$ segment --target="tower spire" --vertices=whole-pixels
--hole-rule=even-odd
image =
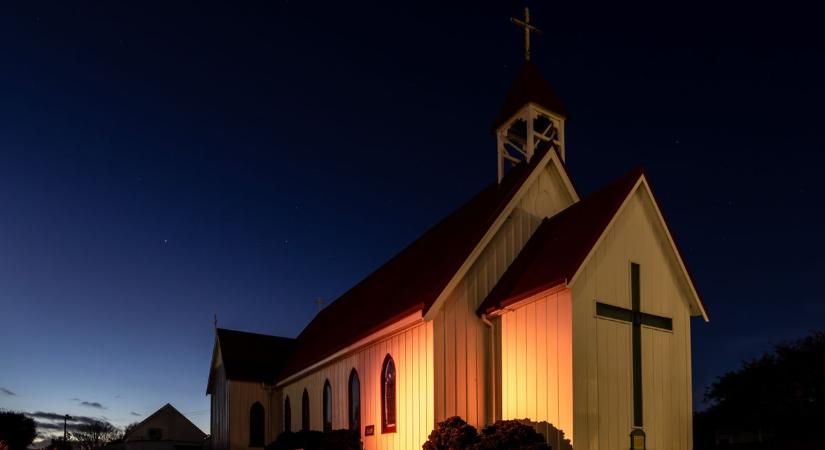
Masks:
[[[525,60],[505,99],[494,126],[497,140],[498,154],[498,179],[500,183],[508,167],[516,165],[523,161],[530,161],[536,152],[551,149],[557,152],[561,159],[565,160],[564,133],[565,110],[561,102],[541,74],[537,66],[531,62],[530,36],[531,32],[540,33],[541,31],[530,23],[530,13],[528,8],[524,8],[524,19],[510,18],[511,22],[524,29]]]
[[[511,22],[524,29],[524,49],[525,53],[524,56],[526,61],[531,61],[530,40],[530,33],[534,32],[541,35],[541,30],[530,24],[530,15],[529,8],[525,6],[524,11],[524,18],[523,20],[513,17],[510,18]]]

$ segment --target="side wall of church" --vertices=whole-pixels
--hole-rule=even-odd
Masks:
[[[211,443],[213,450],[226,450],[229,446],[229,429],[227,407],[229,400],[229,389],[225,375],[224,369],[222,365],[218,365],[214,370],[214,376],[212,389],[210,393],[211,398],[210,425]],[[220,361],[220,356],[217,360]]]
[[[571,439],[573,431],[572,310],[572,293],[569,288],[549,293],[545,293],[526,300],[501,315],[501,406],[503,419],[529,419],[534,422],[546,422],[564,433],[563,438]],[[561,443],[562,437],[555,433],[547,433],[553,449],[566,448]]]
[[[640,264],[640,279],[641,311],[672,318],[673,332],[642,326],[643,419],[648,449],[690,450],[692,446],[692,415],[690,345],[690,319],[686,284],[678,269],[668,241],[643,184],[634,193],[572,285],[573,293],[573,363],[574,416],[575,424],[573,446],[576,450],[603,450],[627,448],[633,418],[632,403],[633,390],[632,375],[631,324],[595,316],[595,300],[631,309],[630,263]]]
[[[302,394],[305,388],[309,395],[311,429],[320,431],[323,427],[323,389],[325,381],[329,380],[332,390],[333,429],[349,428],[348,386],[351,369],[356,369],[360,381],[361,393],[361,434],[365,450],[378,450],[420,449],[434,425],[433,406],[433,323],[420,320],[417,323],[376,341],[283,386],[283,396],[290,398],[291,412],[291,427],[293,431],[301,430],[302,412]],[[382,433],[381,420],[381,372],[384,359],[388,354],[392,357],[396,368],[397,432]],[[365,426],[374,426],[374,436],[365,436]]]
[[[442,308],[434,317],[435,353],[435,406],[436,422],[457,415],[476,427],[481,427],[493,421],[493,383],[489,382],[491,331],[476,315],[477,308],[512,262],[543,219],[553,215],[571,204],[573,200],[561,181],[561,176],[551,163],[525,192],[510,216],[504,223],[461,281],[450,295]]]
[[[229,405],[229,450],[245,450],[250,449],[250,414],[252,405],[258,401],[263,407],[265,412],[265,444],[271,443],[276,437],[279,431],[278,427],[280,423],[281,413],[280,402],[274,404],[277,408],[273,409],[274,400],[280,395],[272,389],[267,389],[259,382],[253,382],[230,380],[228,384],[230,401]]]

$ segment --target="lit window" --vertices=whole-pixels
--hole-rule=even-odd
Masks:
[[[330,383],[326,380],[324,385],[323,392],[323,431],[327,432],[332,430],[332,395]]]
[[[360,396],[360,381],[356,370],[353,368],[350,375],[349,382],[349,429],[355,431],[360,435],[361,430],[360,423],[361,419]]]
[[[382,433],[397,432],[396,413],[396,369],[392,357],[388,354],[384,361],[382,369],[381,385],[382,403]]]

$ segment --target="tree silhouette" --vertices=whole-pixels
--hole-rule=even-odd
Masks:
[[[137,425],[139,425],[139,422],[134,422],[125,426],[123,430],[123,434],[124,440],[128,435],[128,434],[134,430]]]
[[[705,395],[711,406],[705,411],[697,414],[695,424],[697,449],[713,446],[714,434],[721,430],[733,430],[750,433],[756,442],[783,442],[783,448],[806,448],[813,443],[825,443],[825,433],[822,426],[825,421],[825,332],[815,332],[811,336],[795,341],[777,345],[773,351],[746,363],[738,370],[725,374],[709,387]]]
[[[96,421],[80,425],[77,428],[72,434],[75,441],[76,447],[82,450],[91,450],[99,448],[122,437],[121,431],[110,423],[103,421]]]
[[[4,411],[0,411],[0,448],[6,448],[9,450],[24,450],[32,443],[36,435],[36,426],[34,420],[20,413]]]

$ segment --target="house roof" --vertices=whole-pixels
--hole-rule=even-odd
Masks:
[[[130,429],[123,437],[127,440],[149,440],[148,436],[142,435],[148,431],[146,427],[152,425],[164,428],[166,429],[166,436],[161,439],[194,442],[201,442],[208,436],[186,417],[175,408],[171,404],[167,403]]]
[[[527,243],[493,288],[477,310],[477,314],[488,314],[544,290],[571,280],[621,205],[643,174],[643,169],[636,169],[550,218],[544,219]]]
[[[295,339],[219,328],[216,331],[217,346],[219,346],[227,380],[273,382],[284,368],[287,359],[294,347]]]
[[[298,336],[295,350],[292,354],[280,379],[293,374],[404,317],[418,311],[427,311],[432,305],[487,231],[545,155],[551,150],[544,148],[535,154],[529,163],[522,162],[509,171],[501,182],[490,185],[371,274],[321,311]]]
[[[566,116],[566,109],[557,95],[545,79],[536,65],[530,61],[525,61],[510,88],[506,96],[493,127],[495,129],[505,123],[525,105],[531,102],[559,115]]]
[[[626,199],[633,191],[638,182],[645,177],[644,170],[640,168],[632,171],[552,217],[544,219],[513,262],[499,280],[477,310],[477,314],[488,314],[555,286],[567,284],[572,280]],[[697,293],[696,298],[701,312],[707,318],[704,304]],[[685,268],[685,273],[691,287],[695,284],[689,271]],[[681,255],[674,241],[674,249],[679,259]],[[667,232],[667,224],[662,217]]]

